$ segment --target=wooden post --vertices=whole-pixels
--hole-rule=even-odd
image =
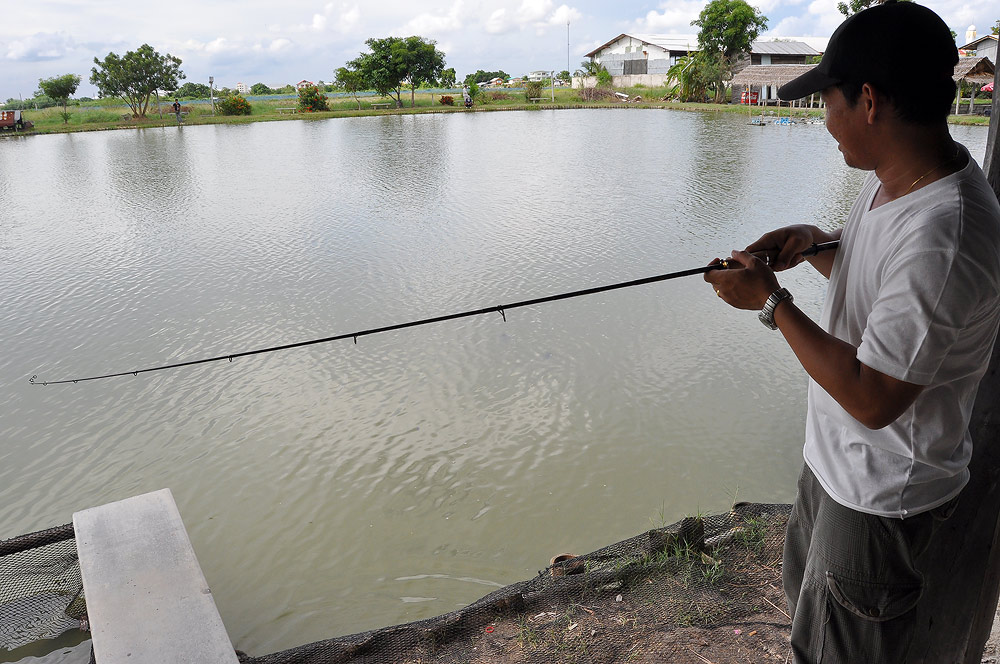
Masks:
[[[980,664],[986,642],[989,637],[1000,593],[1000,338],[998,338],[988,369],[981,382],[969,426],[974,445],[970,466],[971,480],[962,493],[956,513],[943,527],[943,546],[932,553],[933,563],[948,571],[945,587],[928,587],[917,617],[918,629],[911,662]],[[994,94],[984,167],[993,190],[1000,197],[1000,96]],[[1000,84],[1000,67],[995,71],[995,86]]]

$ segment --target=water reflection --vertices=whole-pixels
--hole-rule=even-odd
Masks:
[[[484,317],[194,369],[62,388],[28,387],[31,373],[61,378],[306,339],[700,265],[780,224],[807,221],[831,226],[844,216],[862,176],[847,169],[822,126],[750,128],[743,117],[629,109],[363,118],[69,135],[0,142],[0,293],[0,335],[7,351],[0,359],[0,538],[68,521],[76,509],[170,486],[235,645],[255,655],[326,637],[438,614],[482,596],[491,587],[531,576],[559,550],[587,551],[647,528],[653,515],[723,509],[731,499],[790,501],[800,457],[805,377],[779,336],[765,333],[754,316],[726,309],[698,278],[638,288]],[[803,269],[782,278],[808,313],[818,314],[824,283]],[[986,129],[956,127],[955,134],[982,156]]]

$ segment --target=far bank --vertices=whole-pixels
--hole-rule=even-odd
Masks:
[[[204,101],[182,102],[183,125],[221,124],[244,124],[249,122],[303,120],[382,115],[499,111],[590,108],[599,109],[645,108],[745,114],[750,118],[763,118],[766,123],[780,117],[796,119],[822,119],[823,109],[790,108],[785,105],[756,106],[670,101],[668,88],[639,87],[617,90],[618,94],[601,98],[568,89],[544,89],[541,97],[529,99],[520,91],[488,90],[481,93],[471,109],[461,106],[461,96],[425,92],[416,94],[413,106],[396,107],[394,99],[375,97],[330,97],[330,111],[300,112],[291,98],[253,100],[250,115],[221,115]],[[133,118],[127,106],[116,107],[85,105],[69,107],[68,122],[64,122],[61,107],[24,112],[25,118],[35,124],[32,129],[22,132],[2,132],[0,136],[12,136],[173,126],[178,124],[167,103],[162,103],[159,109],[153,104],[145,118]],[[980,115],[953,115],[948,118],[951,124],[988,126],[990,117]]]

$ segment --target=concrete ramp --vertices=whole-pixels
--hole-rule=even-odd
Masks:
[[[238,660],[192,547],[169,488],[75,513],[73,518],[82,577],[93,641],[94,657],[97,664],[139,664],[156,662],[167,664],[237,664]]]

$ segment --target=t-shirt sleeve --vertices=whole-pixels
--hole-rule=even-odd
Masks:
[[[981,278],[971,261],[949,249],[927,247],[889,258],[884,267],[877,298],[869,315],[857,356],[863,364],[900,380],[925,386],[933,381],[950,350],[960,336],[970,317],[978,308]]]

